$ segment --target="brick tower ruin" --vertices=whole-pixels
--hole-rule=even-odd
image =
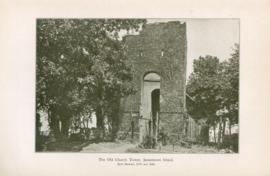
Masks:
[[[132,95],[122,99],[121,104],[122,119],[120,131],[124,134],[130,134],[131,130],[133,131],[132,137],[142,142],[145,136],[149,135],[156,139],[159,132],[165,133],[169,135],[181,135],[184,130],[185,95],[186,63],[187,44],[186,33],[186,24],[178,21],[173,22],[146,24],[145,26],[139,35],[129,35],[124,37],[124,41],[128,48],[127,53],[129,60],[135,71],[133,76],[134,78],[132,83],[137,91],[135,95]]]

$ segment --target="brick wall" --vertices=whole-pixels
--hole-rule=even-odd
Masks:
[[[180,22],[170,22],[166,23],[161,23],[147,24],[139,35],[130,35],[123,37],[128,49],[127,52],[129,60],[133,67],[134,71],[134,78],[132,83],[137,92],[136,94],[123,99],[121,105],[121,109],[125,112],[135,111],[139,112],[139,108],[141,103],[141,93],[143,85],[143,79],[144,75],[150,72],[154,72],[159,74],[161,78],[160,85],[160,105],[162,128],[170,130],[175,130],[181,127],[182,112],[185,110],[185,98],[184,94],[185,90],[186,64],[186,52],[187,48],[186,35],[186,27],[185,23],[181,24]],[[127,122],[124,121],[129,121],[127,116],[123,116],[123,125]]]

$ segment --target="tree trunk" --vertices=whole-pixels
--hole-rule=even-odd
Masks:
[[[229,135],[231,138],[231,120],[229,118]]]
[[[111,104],[112,111],[111,112],[111,119],[110,117],[111,123],[111,140],[114,141],[115,141],[115,140],[117,136],[117,134],[120,128],[121,122],[120,105],[120,98],[118,97],[116,98],[115,98],[113,102]],[[131,117],[132,119],[132,115],[131,113]]]
[[[103,118],[102,114],[101,109],[99,106],[96,111],[97,123],[97,128],[103,128]]]
[[[223,140],[221,140],[223,144],[224,140],[225,133],[226,123],[226,119],[224,117],[223,122],[222,133],[222,135],[221,139]]]
[[[221,141],[222,127],[222,118],[221,116],[218,124],[219,124],[218,128],[219,126],[218,131],[218,142],[217,145],[219,149],[220,147]]]
[[[201,137],[203,145],[204,145],[208,144],[209,140],[209,126],[207,125],[203,125],[201,131]]]
[[[216,124],[215,122],[213,127],[214,129],[214,142],[216,145],[217,140],[216,142]]]
[[[40,131],[41,124],[40,119],[40,115],[37,111],[36,113],[36,136],[35,134],[36,140],[36,144],[35,142],[36,147],[36,151],[38,151],[42,150],[42,143]]]
[[[105,131],[104,124],[104,116],[102,107],[99,106],[96,111],[97,123],[97,127],[99,131],[100,135],[99,136],[100,140],[104,140]]]
[[[54,109],[51,111],[51,119],[50,123],[51,121],[50,125],[49,123],[51,131],[56,140],[58,140],[60,136],[59,120],[59,117]]]
[[[134,121],[132,119],[131,126],[131,136],[133,142],[134,136]]]
[[[69,122],[69,118],[68,117],[64,117],[66,118],[61,119],[61,125],[62,123],[61,130],[61,136],[62,140],[66,140],[68,137],[68,132],[70,123]]]

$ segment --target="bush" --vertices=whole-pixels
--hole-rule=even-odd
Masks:
[[[95,139],[98,141],[102,141],[104,137],[103,138],[104,133],[103,135],[103,130],[98,128],[93,128],[92,130],[94,138]]]
[[[169,139],[168,135],[163,132],[160,132],[158,135],[158,142],[161,142],[163,146],[167,145]]]
[[[155,148],[156,144],[155,142],[155,138],[152,137],[148,135],[144,137],[143,141],[140,146],[141,146],[146,149],[148,149]]]
[[[69,140],[72,141],[83,141],[84,139],[84,137],[82,133],[74,133],[70,135]]]
[[[225,135],[224,138],[222,145],[223,148],[229,148],[233,150],[234,152],[238,152],[238,133],[235,133],[230,136],[231,135]]]
[[[44,146],[48,140],[48,136],[37,134],[36,139],[36,151],[42,151],[44,147]]]

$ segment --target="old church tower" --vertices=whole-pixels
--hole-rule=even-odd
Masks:
[[[133,85],[136,89],[137,93],[123,99],[121,103],[121,111],[123,117],[120,130],[122,133],[126,133],[130,132],[132,127],[133,137],[141,142],[145,136],[149,135],[156,138],[157,134],[161,131],[169,135],[181,135],[184,127],[185,95],[186,63],[187,48],[186,29],[186,24],[178,21],[173,22],[146,24],[145,26],[139,35],[128,35],[123,39],[128,48],[128,53],[129,60],[132,65],[135,72],[133,76]]]

